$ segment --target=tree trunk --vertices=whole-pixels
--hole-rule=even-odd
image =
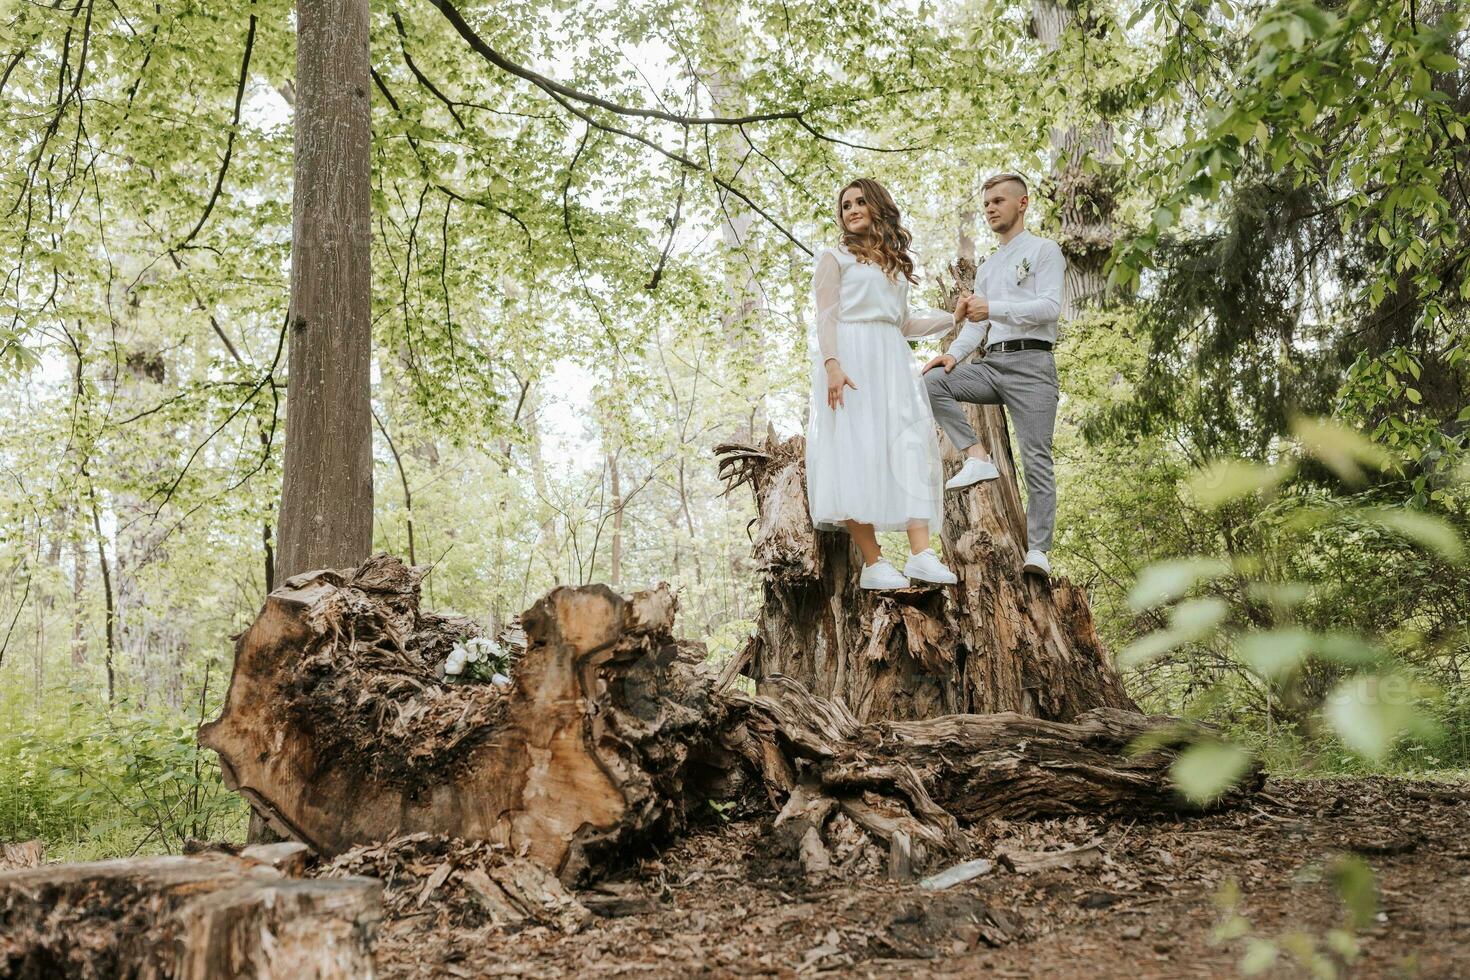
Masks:
[[[1085,306],[1102,300],[1107,286],[1106,264],[1116,240],[1112,217],[1116,209],[1120,167],[1108,162],[1113,153],[1113,128],[1106,119],[1096,119],[1080,126],[1074,123],[1050,129],[1054,157],[1052,174],[1042,190],[1055,202],[1060,226],[1059,243],[1067,260],[1062,303],[1062,319],[1069,319]],[[1031,32],[1049,52],[1058,50],[1066,32],[1077,20],[1077,8],[1056,0],[1032,0]],[[1088,15],[1087,30],[1099,30],[1099,24]],[[1090,157],[1091,168],[1083,167]]]
[[[1073,725],[1014,715],[952,715],[914,722],[863,722],[840,700],[818,696],[792,678],[766,677],[757,695],[730,690],[703,663],[703,649],[673,639],[675,600],[667,587],[625,598],[602,585],[555,589],[522,616],[526,640],[508,690],[484,683],[445,684],[439,667],[456,640],[479,632],[468,620],[419,612],[417,571],[381,554],[357,569],[312,572],[287,581],[237,643],[236,668],[221,718],[200,728],[200,742],[220,754],[225,781],[271,818],[274,827],[331,856],[363,843],[424,831],[503,844],[571,881],[592,876],[681,830],[712,801],[740,800],[783,813],[778,824],[816,830],[812,854],[831,820],[850,821],[884,843],[900,830],[930,858],[961,849],[960,823],[1000,815],[1170,811],[1189,807],[1171,791],[1166,773],[1178,735],[1134,757],[1123,750],[1160,721],[1106,708],[1081,714]]]
[[[612,531],[610,551],[610,567],[609,582],[613,589],[621,588],[624,536],[623,538],[624,524],[623,500],[618,463],[618,452],[611,452],[606,455],[606,463],[609,474],[613,526]]]
[[[72,624],[70,649],[71,653],[71,662],[74,672],[85,666],[87,658],[87,639],[85,630],[86,608],[86,566],[87,562],[83,540],[79,530],[72,529],[72,602],[71,606]]]
[[[729,369],[727,376],[735,379],[736,393],[743,401],[741,421],[734,438],[753,439],[765,425],[765,364],[762,334],[766,298],[756,268],[751,238],[756,215],[738,198],[722,188],[717,190],[723,257],[725,292],[721,323]],[[742,67],[740,56],[743,40],[739,5],[725,0],[702,0],[702,43],[698,45],[713,114],[737,116],[746,111],[740,90]],[[731,180],[745,172],[754,148],[739,127],[718,127],[713,137],[719,169]]]
[[[372,546],[373,494],[370,374],[371,365],[369,11],[367,0],[302,0],[297,6],[297,79],[294,87],[295,133],[289,365],[282,496],[277,527],[277,564],[272,578],[278,582],[307,569],[357,564],[368,556]],[[249,840],[268,840],[260,815],[252,813]]]
[[[364,0],[303,0],[297,6],[297,60],[289,369],[282,501],[278,525],[277,582],[307,569],[355,565],[371,551],[373,507],[370,386],[371,330],[370,295],[370,156],[368,3]]]
[[[286,980],[356,980],[373,976],[371,941],[381,913],[381,883],[371,879],[293,880],[267,864],[223,855],[164,857],[46,866],[0,874],[0,967],[8,977],[151,977],[190,980],[245,976]]]
[[[292,579],[270,596],[258,620],[237,641],[235,671],[221,718],[199,730],[201,743],[219,753],[226,783],[246,796],[277,830],[330,855],[357,844],[422,831],[502,842],[560,873],[579,875],[589,852],[615,847],[624,837],[683,825],[684,796],[676,786],[660,787],[660,767],[719,717],[711,705],[712,677],[695,676],[670,632],[675,600],[666,588],[625,600],[604,586],[555,589],[521,617],[529,645],[514,667],[515,685],[508,693],[491,684],[444,684],[442,662],[457,639],[480,632],[467,619],[418,612],[418,571],[387,556],[376,556],[359,569],[313,572]],[[655,759],[643,760],[644,745],[651,745]]]

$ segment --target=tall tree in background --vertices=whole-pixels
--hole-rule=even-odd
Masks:
[[[276,581],[313,568],[357,565],[369,555],[372,545],[373,514],[371,368],[370,77],[368,0],[302,0],[297,6],[297,76],[295,89],[294,168],[288,400]],[[249,832],[251,841],[270,838],[263,815],[253,812]]]
[[[310,568],[355,565],[368,556],[372,546],[373,494],[371,442],[370,115],[369,7],[366,0],[302,0],[297,6],[297,61],[288,402],[276,581]]]
[[[1104,163],[1113,153],[1113,127],[1105,117],[1082,118],[1062,120],[1051,129],[1053,165],[1047,188],[1056,205],[1061,245],[1067,260],[1062,303],[1062,319],[1071,319],[1082,305],[1100,300],[1107,283],[1106,266],[1115,242],[1112,218],[1116,205],[1114,180],[1116,167]],[[1071,52],[1063,51],[1064,42],[1075,27],[1088,35],[1100,35],[1104,29],[1094,13],[1083,8],[1081,21],[1075,0],[1033,0],[1030,29],[1047,52],[1059,62]],[[1089,85],[1090,75],[1084,68],[1075,83]],[[1092,107],[1084,105],[1085,114]]]

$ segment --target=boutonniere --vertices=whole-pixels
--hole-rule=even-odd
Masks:
[[[1031,267],[1028,258],[1023,258],[1016,268],[1015,281],[1016,285],[1020,285],[1031,273]]]

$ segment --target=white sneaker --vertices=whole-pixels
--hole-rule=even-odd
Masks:
[[[973,457],[966,457],[965,462],[959,471],[945,483],[945,490],[957,489],[969,486],[983,481],[996,480],[999,476],[998,470],[991,460],[980,460]]]
[[[872,590],[889,590],[910,588],[910,584],[908,579],[890,564],[887,559],[881,558],[873,565],[864,565],[860,577],[860,588]]]
[[[950,585],[958,583],[957,576],[940,561],[932,548],[909,556],[902,574],[911,579],[934,584]]]
[[[1046,577],[1050,576],[1050,566],[1046,553],[1034,549],[1027,552],[1022,569],[1023,573],[1029,573]]]

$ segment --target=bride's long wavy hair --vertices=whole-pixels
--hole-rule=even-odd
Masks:
[[[900,212],[892,196],[882,184],[872,178],[858,178],[843,186],[837,196],[836,209],[838,228],[842,230],[840,241],[856,258],[876,265],[895,281],[901,273],[911,283],[918,283],[913,271],[914,263],[908,251],[912,236],[902,225]],[[867,231],[859,233],[847,232],[842,213],[842,200],[847,191],[855,187],[862,192],[870,214],[870,225]]]

